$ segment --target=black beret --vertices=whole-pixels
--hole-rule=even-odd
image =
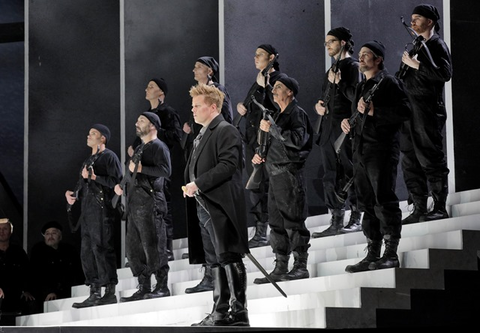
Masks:
[[[339,39],[340,40],[346,41],[346,42],[351,40],[352,36],[352,35],[349,29],[344,27],[339,27],[337,28],[331,29],[327,34],[335,37]]]
[[[157,131],[160,131],[161,127],[161,123],[160,118],[156,114],[152,112],[147,111],[140,114],[144,116],[156,127]]]
[[[428,4],[423,4],[416,6],[413,11],[412,14],[417,14],[423,16],[436,22],[440,19],[440,16],[438,11],[436,7],[432,5]]]
[[[279,53],[277,51],[272,45],[268,44],[262,44],[257,47],[260,48],[266,51],[270,54],[271,54],[275,55]]]
[[[162,90],[166,97],[168,91],[168,87],[165,80],[163,78],[157,79],[159,78],[154,78],[149,81],[151,81],[155,82],[160,89]]]
[[[374,40],[372,41],[370,41],[364,44],[362,47],[366,47],[370,49],[376,55],[382,57],[384,60],[385,58],[385,47],[381,42]]]
[[[197,59],[197,62],[203,63],[203,64],[212,69],[213,73],[212,78],[215,82],[218,82],[218,80],[216,76],[218,74],[219,66],[218,62],[212,57],[210,56],[202,56]]]
[[[299,89],[299,85],[296,79],[293,78],[286,75],[287,74],[282,73],[278,78],[277,81],[281,82],[289,89],[293,92],[293,93],[295,97],[298,93]]]
[[[63,229],[59,222],[55,221],[49,221],[42,227],[41,231],[42,235],[45,234],[46,230],[50,228],[55,228],[61,231],[63,230]]]
[[[108,142],[110,139],[110,131],[108,127],[102,124],[93,124],[91,128],[95,129],[100,132],[100,134],[104,136],[106,138],[106,142]]]

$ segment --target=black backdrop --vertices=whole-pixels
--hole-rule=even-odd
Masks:
[[[259,43],[271,43],[279,50],[281,69],[300,81],[299,103],[315,120],[313,105],[321,88],[320,77],[325,70],[324,29],[324,1],[306,0],[242,0],[189,0],[103,0],[50,0],[38,1],[30,0],[28,14],[29,27],[28,82],[28,113],[25,143],[21,126],[23,119],[23,98],[18,88],[22,71],[23,50],[16,43],[0,44],[0,70],[16,68],[17,72],[9,76],[0,75],[0,114],[1,118],[0,169],[21,204],[27,204],[28,230],[28,248],[40,238],[39,229],[46,220],[57,219],[66,224],[64,192],[75,185],[79,165],[89,152],[85,143],[85,136],[92,122],[103,122],[111,128],[113,135],[109,146],[122,157],[121,139],[128,145],[134,137],[133,124],[139,113],[149,107],[143,93],[147,82],[153,76],[164,77],[169,84],[168,102],[178,110],[183,121],[188,118],[190,110],[189,88],[194,82],[191,70],[197,57],[208,54],[219,59],[219,31],[224,31],[225,80],[234,104],[242,100],[254,77],[253,54]],[[479,140],[475,133],[480,121],[475,115],[477,110],[475,84],[470,84],[472,73],[478,73],[478,65],[467,58],[478,51],[478,45],[470,42],[470,36],[478,34],[478,17],[473,14],[476,3],[472,0],[451,1],[452,56],[454,61],[453,96],[453,127],[446,131],[455,138],[454,153],[456,192],[480,187],[480,178],[476,174]],[[353,31],[357,51],[362,43],[372,39],[381,40],[387,47],[386,67],[393,73],[397,70],[401,53],[409,39],[399,20],[401,14],[408,20],[417,1],[373,0],[330,0],[332,28],[343,24]],[[325,212],[321,183],[321,162],[315,147],[307,165],[309,214]],[[182,199],[175,202],[176,237],[186,236]],[[121,3],[124,3],[125,95],[121,89]],[[178,196],[183,159],[177,148],[174,154],[174,194]],[[15,14],[24,1],[12,0],[0,3],[0,23],[5,23],[6,11]],[[125,101],[126,138],[120,138],[121,101]],[[28,179],[23,179],[23,143],[28,147]],[[224,30],[219,27],[218,13],[220,4],[224,4]],[[401,177],[398,183],[399,197],[405,198]],[[443,18],[443,0],[432,1],[439,8]],[[28,202],[23,202],[23,188],[27,190]],[[13,221],[20,227],[23,221]]]

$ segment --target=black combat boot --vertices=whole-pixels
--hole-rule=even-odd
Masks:
[[[399,238],[393,238],[389,235],[385,235],[384,238],[385,248],[383,256],[378,260],[369,264],[368,268],[371,270],[390,268],[399,267],[399,261],[397,253],[397,250],[399,242]]]
[[[425,219],[427,212],[427,197],[421,197],[416,196],[412,197],[413,206],[413,210],[411,214],[409,216],[402,220],[402,225],[410,224],[425,221]]]
[[[356,206],[351,206],[351,211],[349,221],[347,225],[340,230],[341,235],[342,234],[349,233],[358,231],[362,231],[361,217],[361,213]]]
[[[95,305],[102,305],[113,304],[117,303],[117,298],[115,294],[116,285],[114,284],[108,284],[105,289],[105,293],[101,298],[97,300]]]
[[[229,315],[228,311],[230,307],[229,303],[230,299],[230,290],[227,278],[225,269],[223,267],[217,266],[212,268],[212,274],[214,283],[213,296],[214,305],[211,313],[200,322],[192,324],[191,326],[229,326]]]
[[[203,278],[195,287],[186,288],[185,291],[187,294],[213,290],[214,288],[213,282],[212,269],[210,265],[205,265],[203,266],[205,270]]]
[[[101,287],[93,285],[90,285],[90,294],[88,298],[87,299],[80,303],[73,303],[72,306],[74,308],[83,308],[88,307],[95,306],[97,301],[101,298]]]
[[[267,236],[267,232],[268,222],[262,222],[258,221],[257,220],[256,225],[255,235],[249,240],[248,244],[249,248],[252,248],[264,246],[268,245]]]
[[[345,211],[340,209],[335,209],[333,210],[332,211],[332,217],[330,222],[330,226],[328,228],[321,232],[315,232],[312,234],[312,238],[317,238],[331,236],[339,234],[340,230],[343,228],[344,224],[344,217]]]
[[[446,203],[447,195],[445,194],[438,194],[432,193],[434,204],[433,210],[427,213],[425,217],[425,221],[430,221],[435,220],[444,219],[449,217],[448,213],[446,210]]]
[[[269,275],[270,278],[275,282],[283,280],[288,272],[288,265],[289,255],[286,255],[276,254],[275,264],[275,268],[274,269]],[[261,277],[263,278],[256,278],[254,281],[255,284],[262,284],[269,283],[268,279],[265,277]]]
[[[168,259],[168,261],[173,261],[174,259],[173,246],[173,242],[172,238],[168,237],[167,239],[166,248],[166,252]]]
[[[346,266],[345,271],[351,273],[360,272],[369,270],[369,265],[374,262],[380,259],[380,254],[381,250],[382,242],[381,240],[373,240],[367,239],[367,256],[362,260],[356,264]]]
[[[234,262],[225,266],[225,269],[231,297],[230,303],[231,309],[228,322],[228,326],[250,326],[249,322],[247,306],[246,290],[247,286],[247,276],[245,267],[243,262]]]
[[[308,252],[293,251],[294,262],[292,270],[291,270],[284,276],[284,280],[293,280],[309,278],[309,273],[307,267]]]
[[[144,295],[144,299],[148,299],[164,297],[170,296],[170,291],[168,287],[168,276],[169,266],[167,265],[163,267],[162,267],[156,275],[156,280],[157,282],[154,289],[151,292]]]
[[[145,295],[151,292],[151,282],[150,275],[148,278],[142,275],[138,277],[139,286],[138,284],[138,290],[133,294],[129,297],[122,297],[120,298],[120,302],[127,302],[140,300],[144,299]]]

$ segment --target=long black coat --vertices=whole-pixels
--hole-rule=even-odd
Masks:
[[[216,238],[216,244],[214,244],[217,254],[228,252],[241,253],[248,253],[248,245],[246,208],[242,178],[243,159],[242,154],[242,140],[239,132],[235,127],[224,120],[223,116],[219,115],[213,119],[206,130],[202,139],[194,152],[196,159],[192,159],[192,152],[189,156],[184,174],[186,183],[190,182],[189,171],[190,162],[194,160],[195,182],[200,190],[200,194],[204,200],[211,217]],[[205,263],[204,252],[194,198],[187,198],[187,215],[189,258],[191,264]]]

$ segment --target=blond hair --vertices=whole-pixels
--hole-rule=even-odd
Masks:
[[[220,90],[217,87],[203,84],[198,84],[191,87],[189,92],[191,97],[204,96],[204,99],[207,105],[215,104],[219,113],[221,112],[221,110],[225,94]]]

